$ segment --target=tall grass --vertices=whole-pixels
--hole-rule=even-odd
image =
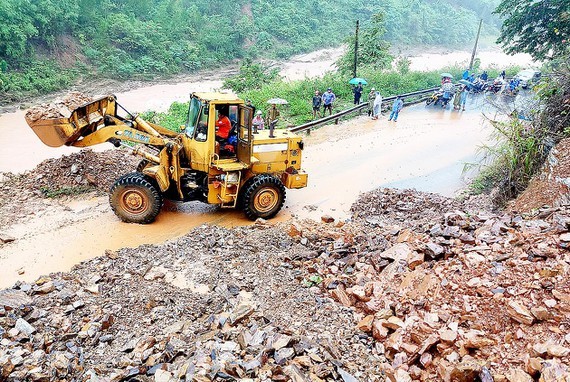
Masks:
[[[478,176],[471,185],[471,191],[475,193],[485,192],[493,190],[493,198],[496,205],[501,206],[525,190],[533,176],[538,172],[546,160],[550,150],[557,142],[566,137],[570,136],[570,68],[567,59],[563,59],[561,65],[557,67],[551,75],[535,87],[536,95],[534,102],[527,103],[526,109],[513,112],[506,121],[493,121],[495,144],[482,147],[485,158],[484,163]],[[519,118],[521,114],[526,115],[524,119]]]

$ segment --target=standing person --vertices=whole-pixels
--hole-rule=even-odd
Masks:
[[[487,81],[488,79],[488,75],[487,71],[483,71],[483,72],[480,77],[482,77],[480,78],[484,81]]]
[[[368,100],[368,115],[369,117],[373,115],[374,100],[376,96],[376,93],[374,88],[372,88],[368,95],[367,102]]]
[[[443,91],[442,100],[442,108],[445,108],[453,96],[454,91],[455,93],[455,88],[453,84],[449,78],[448,78],[442,86],[441,89],[442,93]]]
[[[465,91],[466,94],[466,88],[465,86],[461,86],[455,94],[453,102],[454,110],[459,110],[460,108],[460,102],[462,95]]]
[[[501,75],[500,73],[500,78],[501,76],[503,80],[505,80],[506,74],[505,70],[502,70]]]
[[[331,88],[328,88],[326,92],[322,95],[323,105],[323,117],[325,116],[327,108],[329,111],[329,115],[332,115],[332,110],[334,102],[336,99],[336,95],[333,93]]]
[[[371,118],[377,121],[381,113],[382,97],[379,92],[378,90],[375,94],[374,104],[373,111],[374,116]]]
[[[253,118],[252,123],[254,129],[253,133],[256,134],[258,133],[258,130],[263,130],[264,128],[264,122],[261,109],[260,111],[259,109],[256,113],[255,117]]]
[[[357,86],[353,89],[354,95],[354,104],[357,105],[360,103],[361,95],[362,97],[363,87],[361,82],[359,82]]]
[[[403,107],[404,103],[402,98],[399,95],[394,101],[390,115],[388,121],[390,121],[393,119],[394,122],[397,122],[397,120],[399,113]]]
[[[462,79],[467,80],[469,77],[469,69],[467,69],[463,72],[462,77]]]
[[[269,135],[270,138],[273,138],[273,131],[278,120],[280,115],[280,113],[276,106],[276,104],[272,104],[270,109],[268,110],[267,115],[267,123],[269,127],[270,132]]]
[[[321,116],[320,110],[322,103],[322,97],[319,91],[320,90],[316,90],[314,95],[312,99],[313,116],[313,120],[315,119],[318,114],[319,119]]]
[[[252,114],[255,115],[256,115],[256,107],[253,105],[251,100],[249,99],[247,99],[246,102],[246,106],[250,107],[251,109],[252,107]]]
[[[465,106],[467,98],[468,93],[465,89],[463,90],[465,91],[461,92],[460,99],[460,106],[462,106],[462,111],[465,111]]]

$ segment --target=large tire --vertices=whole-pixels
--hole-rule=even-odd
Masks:
[[[242,191],[243,199],[243,209],[248,219],[253,220],[259,218],[268,219],[273,217],[279,212],[283,205],[285,200],[285,187],[279,179],[271,175],[263,174],[252,178],[252,181],[245,184]]]
[[[142,173],[145,168],[151,165],[151,163],[146,159],[142,159],[137,166],[136,171]]]
[[[110,204],[114,212],[122,221],[130,223],[148,224],[154,221],[161,209],[163,201],[160,191],[152,179],[141,173],[136,172],[125,175],[119,178],[110,189]]]

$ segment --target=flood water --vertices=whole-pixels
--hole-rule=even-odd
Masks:
[[[485,104],[483,97],[474,97],[469,100],[466,113],[419,104],[403,109],[397,123],[387,121],[386,116],[375,122],[364,115],[337,125],[324,126],[305,138],[305,149],[303,155],[303,168],[309,173],[309,185],[302,190],[288,190],[284,209],[273,222],[284,221],[293,216],[318,220],[325,213],[339,219],[350,218],[350,207],[360,193],[382,186],[414,188],[450,196],[465,185],[462,172],[464,163],[476,161],[478,148],[488,140],[490,127],[484,121],[481,111]],[[137,225],[120,222],[110,210],[106,196],[71,203],[48,211],[23,224],[15,225],[4,231],[15,237],[16,241],[0,248],[0,287],[10,286],[17,280],[33,280],[42,274],[69,270],[74,264],[104,254],[105,250],[159,243],[185,235],[193,228],[206,223],[229,227],[251,224],[240,211],[227,210],[199,203],[167,204],[155,222],[149,225]],[[0,152],[0,171],[20,172],[34,167],[43,160],[60,156],[77,150],[66,147],[54,149],[43,145],[24,121],[22,112],[0,115],[0,142],[4,148]],[[154,86],[117,94],[119,101],[132,111],[151,109],[164,109],[174,100],[185,100],[191,91],[208,91],[221,87],[220,79],[190,83]]]

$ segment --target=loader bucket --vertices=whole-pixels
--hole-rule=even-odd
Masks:
[[[59,118],[32,120],[26,116],[26,121],[28,124],[43,143],[51,147],[59,147],[65,145],[71,145],[81,137],[86,135],[96,130],[99,125],[103,124],[104,116],[108,114],[115,115],[115,96],[105,96],[76,108],[68,118]]]

